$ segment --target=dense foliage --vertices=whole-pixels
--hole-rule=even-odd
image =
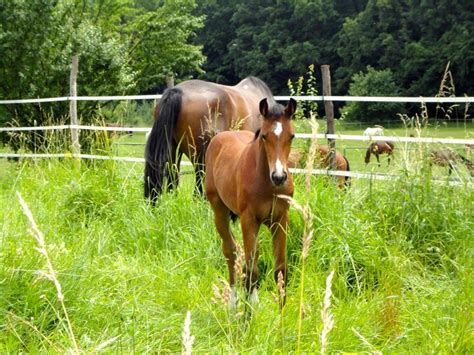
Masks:
[[[398,89],[385,94],[413,96],[433,96],[439,92],[444,70],[449,61],[452,76],[451,95],[474,94],[472,81],[474,62],[474,2],[466,0],[453,1],[405,0],[285,0],[281,1],[259,0],[179,0],[175,1],[131,0],[0,0],[0,98],[5,99],[63,96],[68,94],[71,56],[79,54],[78,95],[106,95],[159,92],[164,89],[166,77],[175,77],[177,82],[193,76],[226,84],[234,84],[249,75],[256,75],[268,83],[275,94],[288,94],[287,80],[297,81],[310,65],[331,64],[333,94],[347,95],[352,84],[366,75],[368,65],[378,72],[391,71],[392,77],[386,88],[393,86]],[[16,121],[20,125],[41,124],[50,120],[59,120],[67,114],[67,103],[37,105],[0,105],[0,126]],[[83,123],[97,119],[98,106],[111,103],[81,102],[79,109]],[[369,116],[367,120],[378,120],[383,117]],[[321,92],[319,79],[315,90]],[[393,117],[390,110],[382,115]]]
[[[200,32],[198,41],[203,44],[208,60],[204,67],[208,78],[225,82],[234,82],[243,76],[251,74],[256,75],[267,81],[277,94],[287,94],[285,81],[303,74],[309,64],[331,64],[333,78],[333,90],[339,95],[346,94],[353,75],[364,70],[369,65],[378,70],[390,69],[398,86],[403,89],[400,94],[410,96],[431,96],[436,94],[446,64],[450,61],[458,95],[473,94],[473,85],[467,78],[471,77],[474,63],[474,40],[471,35],[474,30],[474,2],[465,0],[453,2],[446,0],[436,2],[423,0],[368,0],[301,1],[297,0],[275,1],[262,0],[252,1],[202,0],[197,12],[207,15],[205,26]]]
[[[65,96],[69,95],[69,75],[72,55],[79,55],[78,94],[82,96],[115,95],[156,91],[166,76],[175,75],[182,77],[193,71],[198,73],[204,59],[200,46],[190,44],[189,39],[202,24],[202,18],[190,15],[195,6],[194,0],[167,1],[163,2],[122,0],[113,1],[99,0],[93,1],[71,0],[0,0],[0,67],[1,73],[0,98],[7,99]],[[1,106],[0,125],[15,120],[21,125],[41,124],[48,120],[58,120],[68,113],[68,105],[63,103],[47,105],[15,105]],[[80,111],[83,122],[91,122],[100,102],[81,103]]]
[[[378,71],[368,65],[366,73],[361,72],[353,75],[353,81],[350,85],[349,90],[349,96],[398,96],[401,91],[394,81],[392,72],[388,69]],[[404,109],[402,103],[388,103],[380,102],[374,103],[354,102],[350,102],[346,104],[342,110],[343,117],[353,121],[366,122],[378,121],[383,120],[388,121],[396,116],[398,113],[402,114]]]

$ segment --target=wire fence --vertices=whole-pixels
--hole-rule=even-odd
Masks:
[[[293,98],[300,101],[321,101],[388,102],[435,103],[469,103],[474,102],[474,97],[369,97],[347,96],[275,96],[275,100],[281,101]],[[318,134],[298,133],[295,138],[306,139],[330,139],[356,141],[371,141],[375,139],[382,139],[386,141],[405,143],[419,143],[462,144],[468,146],[474,146],[474,139],[437,138],[431,137],[408,137],[386,136],[344,135],[338,134]],[[52,98],[48,98],[13,100],[0,100],[0,105],[23,104],[69,101],[111,101],[134,100],[155,100],[160,99],[162,95],[136,95],[132,96],[68,96]],[[89,130],[113,132],[141,132],[148,133],[152,128],[140,127],[111,127],[92,125],[61,125],[26,127],[0,127],[0,132],[52,131],[57,130]],[[145,163],[144,158],[127,157],[70,153],[43,153],[0,153],[0,158],[30,158],[34,159],[55,158],[65,158],[109,160],[138,163]],[[295,169],[291,172],[298,174],[305,174],[309,173],[319,175],[344,176],[358,178],[366,178],[376,180],[393,180],[401,177],[398,175],[375,173],[368,173],[330,170],[322,169],[314,169],[309,172],[304,169]],[[449,185],[465,185],[465,183],[456,178],[450,178]],[[191,165],[191,162],[183,161],[182,165]],[[466,183],[472,186],[472,180]],[[134,143],[139,146],[145,143]]]

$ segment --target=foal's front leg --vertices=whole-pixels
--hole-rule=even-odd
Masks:
[[[245,276],[245,285],[249,298],[250,303],[254,304],[258,303],[257,285],[258,275],[257,260],[258,262],[258,242],[257,237],[260,225],[253,215],[242,214],[241,219],[241,225],[243,237],[244,251],[246,261]]]
[[[224,204],[219,197],[213,194],[209,194],[208,197],[214,211],[214,219],[217,230],[222,240],[222,250],[227,262],[229,275],[229,283],[231,290],[230,308],[235,309],[238,303],[236,284],[236,271],[235,267],[236,255],[236,245],[234,237],[230,227],[230,211]]]
[[[273,220],[269,226],[272,234],[273,251],[275,262],[274,275],[275,281],[277,284],[280,296],[280,306],[284,305],[286,297],[286,293],[285,291],[287,280],[287,272],[286,249],[286,245],[288,225],[288,212],[285,211],[281,218]]]

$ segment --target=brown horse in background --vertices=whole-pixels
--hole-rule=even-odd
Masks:
[[[315,164],[316,167],[329,168],[330,164],[329,157],[329,147],[326,145],[318,145],[316,149]],[[336,150],[336,156],[335,154],[336,164],[336,170],[345,171],[350,171],[350,165],[348,160],[343,154]],[[303,155],[301,151],[295,150],[290,153],[290,160],[289,164],[291,168],[304,167],[304,162],[302,160]],[[346,188],[351,186],[351,180],[349,176],[337,176],[338,186],[340,188]]]
[[[470,173],[471,176],[474,176],[474,162],[468,159],[460,154],[449,149],[441,149],[439,150],[430,150],[429,157],[430,163],[438,165],[444,167],[448,166],[448,175],[451,175],[453,170],[455,170],[455,165],[459,162],[465,164]]]
[[[316,162],[318,162],[321,167],[327,168],[330,166],[329,153],[330,148],[325,145],[319,145],[317,149]],[[350,171],[350,167],[349,162],[343,154],[336,150],[335,155],[336,166],[336,170],[345,171]],[[350,187],[351,181],[349,176],[337,176],[337,179],[339,188],[345,188]]]
[[[229,225],[231,218],[240,217],[246,263],[245,284],[251,302],[258,302],[257,289],[258,269],[257,271],[258,245],[257,235],[261,224],[265,224],[272,232],[273,250],[275,260],[275,281],[282,280],[286,286],[287,271],[286,258],[286,241],[288,225],[288,213],[289,205],[287,200],[279,197],[279,195],[292,196],[294,191],[292,179],[288,169],[288,160],[295,131],[290,120],[296,109],[296,101],[291,99],[286,107],[276,103],[269,107],[267,99],[263,99],[259,106],[263,121],[261,129],[255,133],[247,131],[234,131],[218,133],[210,142],[206,155],[206,175],[205,188],[207,197],[213,209],[216,228],[222,239],[223,252],[228,264],[229,282],[232,288],[231,307],[236,304],[236,242]]]
[[[371,143],[368,149],[367,150],[365,157],[365,162],[367,165],[370,161],[370,158],[371,154],[374,154],[377,160],[378,164],[379,168],[380,166],[379,154],[387,154],[388,156],[388,165],[390,165],[391,159],[391,157],[395,148],[394,143],[386,141],[377,141],[372,143]]]
[[[196,177],[196,191],[202,195],[202,187],[205,151],[210,139],[215,133],[239,128],[255,132],[261,126],[261,119],[258,110],[258,104],[262,98],[267,98],[273,102],[273,97],[271,91],[263,81],[255,77],[249,77],[234,86],[227,86],[199,80],[193,80],[185,81],[172,88],[166,90],[155,110],[155,120],[146,145],[145,152],[144,195],[154,203],[158,195],[167,187],[171,189],[178,185],[179,177],[179,166],[183,153],[194,163]]]

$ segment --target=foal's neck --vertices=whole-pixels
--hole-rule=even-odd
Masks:
[[[263,183],[267,184],[271,184],[270,177],[269,166],[264,144],[260,141],[259,137],[253,144],[252,150],[253,148],[255,153],[254,155],[255,157],[256,176],[258,176]]]

